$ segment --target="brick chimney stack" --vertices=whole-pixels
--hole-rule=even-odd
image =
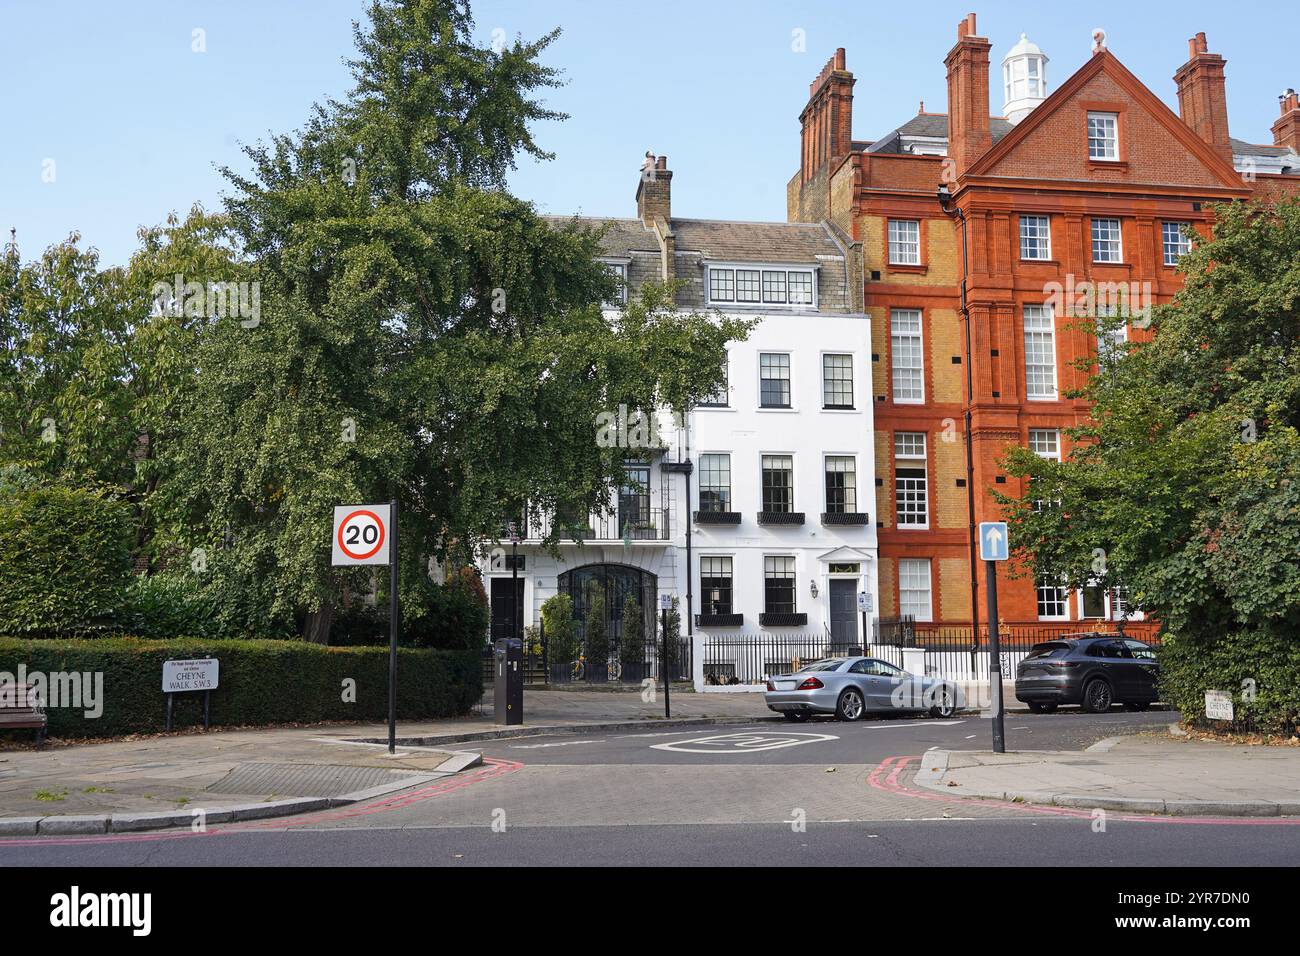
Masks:
[[[807,182],[825,165],[833,166],[850,153],[852,148],[852,103],[855,78],[847,69],[845,48],[838,48],[811,84],[808,103],[800,115],[801,129],[801,182]]]
[[[989,70],[991,42],[976,34],[976,14],[970,13],[957,26],[957,42],[945,59],[948,85],[948,156],[956,166],[955,172],[960,175],[991,146],[989,107]]]
[[[649,227],[653,227],[656,220],[663,220],[666,225],[671,218],[671,186],[672,172],[667,167],[667,156],[654,157],[648,155],[647,160],[642,169],[636,196],[638,216]]]
[[[1189,59],[1173,76],[1177,84],[1181,119],[1231,165],[1233,159],[1228,127],[1224,67],[1226,62],[1222,56],[1208,52],[1206,36],[1203,31],[1189,40]]]
[[[1294,152],[1300,153],[1300,99],[1294,89],[1289,89],[1279,98],[1281,111],[1280,117],[1273,125],[1274,145],[1288,148]]]

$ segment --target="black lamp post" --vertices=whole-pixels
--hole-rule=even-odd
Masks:
[[[519,626],[522,610],[518,590],[518,546],[520,539],[518,524],[512,520],[509,525],[509,535],[512,546],[512,598],[511,602],[512,612],[512,624],[511,635],[517,640],[522,639],[519,630]]]
[[[972,630],[972,665],[978,647],[977,558],[978,553],[976,531],[972,423],[972,407],[974,403],[971,322],[967,300],[967,286],[968,264],[966,218],[964,211],[955,202],[948,185],[942,182],[937,189],[937,198],[943,213],[960,221],[962,237],[962,275],[960,287],[960,310],[965,327],[965,350],[964,361],[966,369],[967,399],[964,412],[965,442],[967,473],[966,483],[968,504],[968,532]]]

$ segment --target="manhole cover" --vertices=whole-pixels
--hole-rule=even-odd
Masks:
[[[207,792],[243,794],[273,794],[287,796],[335,796],[396,781],[405,776],[419,776],[382,768],[333,765],[279,764],[263,764],[253,763],[238,765],[220,780],[206,788]]]

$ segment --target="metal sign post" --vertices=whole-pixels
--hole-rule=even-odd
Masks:
[[[664,685],[665,711],[665,718],[670,718],[670,688],[671,676],[670,672],[671,660],[670,641],[668,623],[668,616],[672,606],[672,596],[665,593],[659,595],[659,606],[661,610],[661,626],[663,634],[663,658],[661,667]]]
[[[395,752],[397,693],[397,651],[400,628],[400,613],[398,593],[399,584],[398,535],[397,520],[398,504],[395,498],[390,502],[391,539],[390,558],[390,633],[388,689],[388,750],[391,755]]]
[[[389,753],[395,753],[397,648],[400,629],[400,612],[398,594],[398,538],[397,521],[398,504],[396,498],[386,505],[335,506],[332,539],[332,566],[390,565],[390,635],[388,689]]]
[[[1000,650],[1000,632],[997,602],[997,586],[996,567],[998,562],[1007,560],[1010,551],[1006,522],[981,522],[979,528],[980,554],[985,563],[986,574],[987,608],[989,627],[989,658],[991,705],[993,721],[993,752],[1005,753],[1005,739],[1003,685]]]

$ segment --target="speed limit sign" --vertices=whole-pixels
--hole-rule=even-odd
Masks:
[[[332,541],[332,564],[336,566],[345,565],[389,565],[390,532],[390,504],[372,505],[335,506]]]

